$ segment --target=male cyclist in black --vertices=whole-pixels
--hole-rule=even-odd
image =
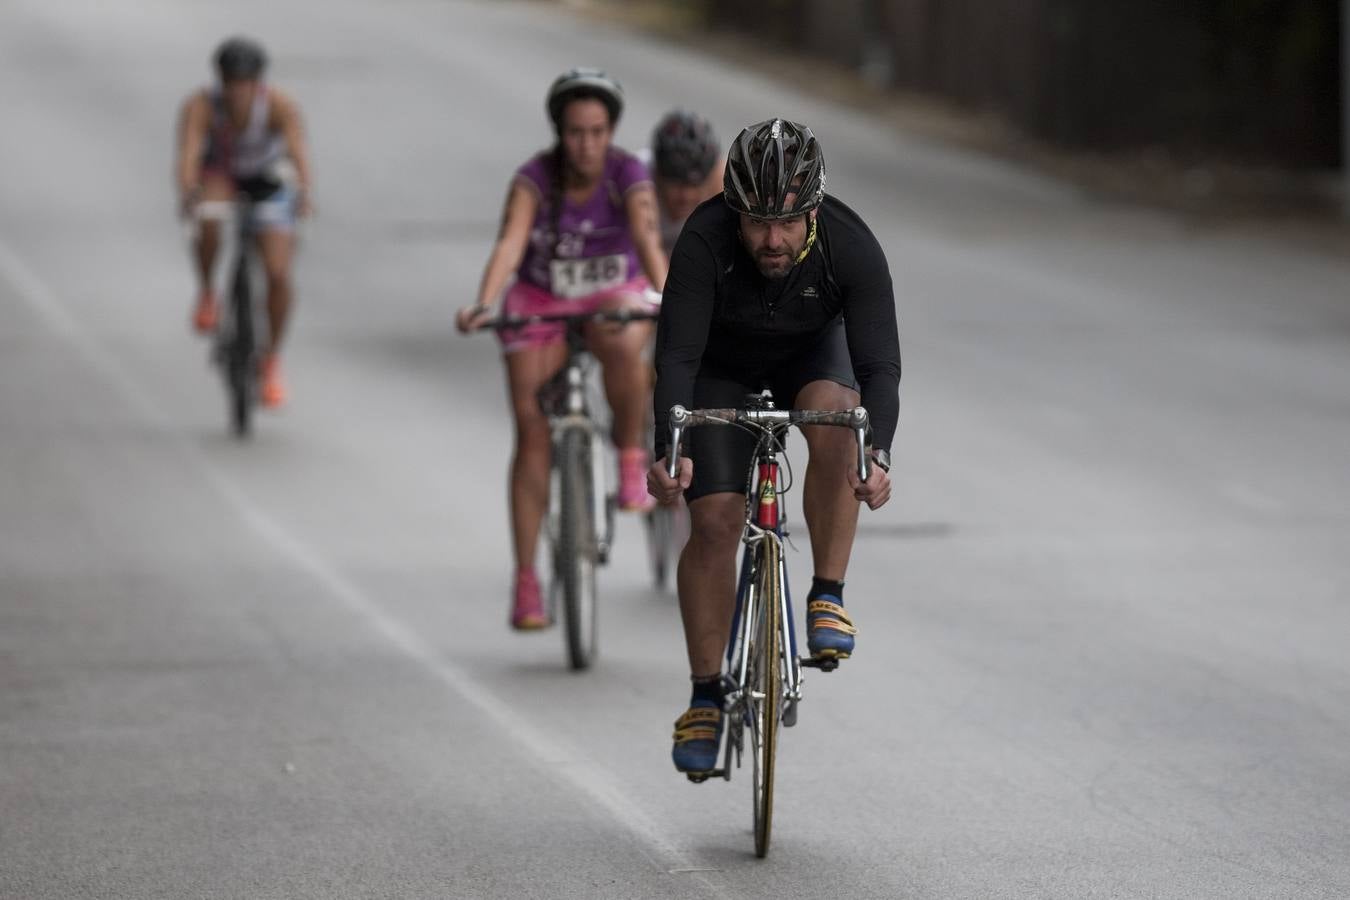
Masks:
[[[889,450],[897,422],[900,363],[895,306],[887,261],[876,239],[855,212],[824,191],[825,171],[821,148],[809,128],[780,118],[744,128],[728,152],[723,195],[701,204],[689,218],[674,249],[663,297],[656,352],[656,458],[648,474],[649,491],[664,503],[686,496],[692,520],[691,536],[679,563],[678,586],[693,685],[690,708],[677,720],[672,760],[682,773],[714,770],[722,724],[721,664],[734,610],[737,552],[744,519],[745,488],[755,440],[734,428],[700,428],[689,432],[677,479],[667,475],[668,410],[676,403],[692,408],[744,406],[746,396],[768,385],[781,408],[848,409],[862,403],[871,415],[875,464],[866,483],[855,472],[856,443],[847,429],[804,428],[809,455],[802,502],[811,542],[815,576],[807,601],[808,649],[813,656],[846,659],[853,651],[856,630],[843,607],[843,581],[856,530],[859,501],[876,510],[890,498]]]

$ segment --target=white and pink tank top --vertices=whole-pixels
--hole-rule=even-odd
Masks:
[[[211,103],[212,113],[205,162],[206,168],[227,172],[237,179],[255,178],[269,173],[286,154],[284,135],[269,126],[271,97],[265,84],[259,84],[244,128],[238,131],[232,127],[222,92],[218,87],[206,88],[206,94]]]

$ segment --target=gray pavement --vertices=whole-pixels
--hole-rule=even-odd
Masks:
[[[1104,205],[1045,178],[911,138],[691,51],[578,20],[544,3],[4,0],[0,15],[0,637],[0,897],[382,897],[1339,898],[1350,896],[1350,513],[1350,264],[1258,229],[1201,232],[1161,215]],[[512,167],[548,140],[541,95],[555,72],[581,62],[619,72],[632,99],[619,141],[635,146],[668,105],[704,109],[729,139],[739,125],[779,112],[809,121],[826,142],[833,188],[874,226],[893,264],[906,365],[894,503],[864,520],[847,591],[861,630],[858,655],[835,675],[809,677],[800,723],[783,741],[773,855],[752,858],[748,778],[693,787],[670,770],[667,736],[686,697],[676,607],[648,586],[637,522],[624,520],[617,563],[603,575],[602,660],[582,677],[565,672],[560,637],[507,632],[504,464],[510,438],[495,347],[452,335],[451,310],[473,296]],[[221,388],[186,325],[191,286],[168,180],[174,111],[222,35],[254,30],[274,49],[275,79],[302,99],[312,132],[320,213],[305,237],[290,365],[294,402],[244,446],[226,438]]]

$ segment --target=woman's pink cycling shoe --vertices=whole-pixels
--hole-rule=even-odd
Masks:
[[[510,620],[512,628],[519,630],[534,630],[548,627],[551,623],[543,605],[540,587],[536,574],[531,570],[522,570],[517,573],[514,591],[514,602]]]

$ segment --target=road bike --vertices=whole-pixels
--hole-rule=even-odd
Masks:
[[[802,694],[802,667],[832,671],[838,664],[837,658],[799,658],[784,552],[785,524],[782,497],[791,484],[784,484],[779,458],[790,426],[834,426],[852,429],[857,439],[857,474],[865,482],[870,472],[870,421],[865,408],[837,411],[776,409],[768,390],[747,397],[746,409],[725,408],[689,410],[677,405],[671,409],[668,472],[673,479],[679,470],[680,440],[687,428],[708,425],[740,427],[758,439],[747,476],[746,513],[742,541],[744,545],[735,608],[726,654],[722,767],[709,772],[687,774],[695,783],[719,776],[729,781],[733,764],[739,767],[748,734],[753,770],[753,802],[755,853],[761,858],[767,855],[771,837],[775,760],[780,727],[795,725]]]
[[[599,411],[605,409],[595,374],[597,362],[586,350],[585,327],[589,324],[625,324],[656,319],[655,313],[627,309],[589,313],[564,313],[502,318],[484,327],[495,330],[516,329],[536,323],[563,323],[566,327],[567,359],[561,370],[539,390],[540,407],[549,420],[552,446],[546,530],[552,554],[552,580],[548,594],[551,620],[562,607],[567,657],[572,670],[588,669],[596,656],[598,642],[597,569],[608,562],[613,542],[616,498],[610,482],[616,463],[606,422],[601,420]]]
[[[216,332],[213,357],[220,367],[227,393],[229,423],[234,434],[242,438],[251,434],[253,414],[258,403],[261,333],[258,311],[262,273],[256,242],[255,202],[249,191],[241,188],[233,205],[237,229],[228,302],[225,307],[225,314]]]

